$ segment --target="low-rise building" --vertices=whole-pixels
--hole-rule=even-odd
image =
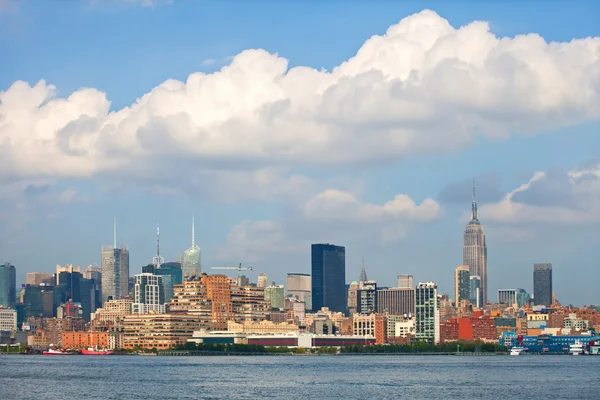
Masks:
[[[192,336],[194,331],[199,329],[201,322],[197,316],[190,315],[170,314],[139,314],[135,315],[126,315],[123,319],[123,348],[128,349],[142,348],[143,349],[169,349],[183,344]]]
[[[297,325],[288,323],[287,322],[277,323],[268,320],[264,320],[259,322],[251,322],[237,323],[233,321],[228,321],[227,330],[232,332],[249,333],[275,333],[298,332],[299,328]]]
[[[62,332],[62,347],[72,349],[92,347],[102,349],[108,349],[109,347],[108,332]]]

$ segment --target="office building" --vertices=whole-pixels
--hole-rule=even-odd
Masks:
[[[195,226],[194,217],[192,217],[191,242],[191,247],[184,252],[178,259],[177,261],[181,263],[182,271],[184,281],[194,277],[198,277],[202,275],[201,258],[201,250],[199,246],[195,243]]]
[[[114,237],[113,246],[103,246],[102,251],[102,303],[112,299],[117,299],[129,296],[129,251],[127,247],[123,245],[117,249],[116,231],[116,219],[114,225]]]
[[[440,320],[438,298],[437,284],[430,282],[419,283],[415,290],[415,335],[418,340],[427,341],[436,344],[440,342]]]
[[[533,282],[534,290],[534,301],[535,305],[540,305],[551,306],[553,302],[552,293],[552,264],[548,263],[541,264],[534,264]]]
[[[329,244],[313,244],[311,247],[311,260],[312,306],[313,310],[319,310],[323,307],[328,307],[331,311],[345,312],[346,308],[345,259],[345,248],[342,246],[337,246]]]
[[[163,276],[150,274],[149,272],[135,275],[134,297],[134,301],[132,305],[132,314],[145,314],[152,313],[161,314],[166,312],[163,281]]]
[[[17,311],[14,309],[6,309],[0,308],[0,332],[4,331],[8,331],[13,332],[17,330]]]
[[[5,263],[4,265],[0,265],[0,306],[3,306],[5,308],[13,308],[16,303],[16,270],[14,266],[9,263]]]
[[[270,305],[271,309],[284,309],[285,289],[283,285],[272,285],[264,288],[264,298]]]
[[[258,276],[257,282],[257,286],[262,288],[266,288],[269,284],[268,283],[268,278],[266,274],[264,273],[260,273]]]
[[[470,273],[468,265],[463,265],[455,268],[455,303],[457,307],[462,300],[471,300],[470,289]]]
[[[498,289],[498,304],[505,304],[511,306],[515,306],[519,308],[528,303],[529,303],[530,297],[528,293],[523,289]]]
[[[411,275],[398,275],[398,288],[413,288],[413,276]]]
[[[356,312],[360,314],[370,314],[375,312],[377,307],[377,285],[375,281],[360,281],[358,289],[356,292]]]
[[[60,303],[64,303],[70,300],[74,303],[81,304],[82,316],[86,322],[90,322],[90,316],[100,306],[101,293],[94,280],[90,279],[85,279],[82,274],[75,269],[61,269],[62,272],[56,274],[57,289],[61,288],[64,293],[64,297]]]
[[[39,272],[32,272],[26,274],[26,284],[33,285],[39,285],[51,279],[53,279],[53,274],[49,273]]]
[[[473,306],[479,308],[483,308],[483,295],[481,287],[482,284],[481,277],[477,276],[470,276],[470,300]]]
[[[167,262],[165,263],[161,263],[158,268],[153,264],[149,264],[143,267],[142,268],[142,273],[150,273],[155,275],[159,275],[163,277],[163,282],[165,302],[168,303],[174,294],[174,286],[183,283],[183,271],[179,262]]]
[[[286,279],[286,284],[287,296],[294,296],[299,300],[304,302],[306,310],[312,310],[311,278],[310,274],[296,273],[288,273]]]
[[[385,314],[404,316],[412,316],[415,312],[415,289],[411,287],[409,288],[401,288],[379,289],[377,292],[377,312]]]
[[[473,188],[472,208],[471,219],[465,229],[464,235],[463,256],[463,265],[468,265],[471,277],[476,276],[480,277],[481,291],[481,307],[486,304],[488,299],[487,294],[487,278],[488,274],[487,267],[487,250],[486,237],[483,227],[478,219],[476,198],[475,197],[475,188]]]

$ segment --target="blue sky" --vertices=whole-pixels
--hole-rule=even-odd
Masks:
[[[369,277],[391,286],[399,273],[413,273],[416,280],[436,280],[444,292],[452,291],[453,269],[460,264],[463,226],[470,207],[470,180],[476,178],[481,208],[480,217],[488,233],[490,290],[512,286],[532,290],[532,263],[553,262],[556,297],[565,304],[600,303],[599,243],[600,119],[600,6],[595,2],[548,2],[541,11],[538,2],[313,2],[260,2],[158,1],[153,5],[115,0],[106,2],[0,2],[0,148],[7,157],[0,164],[0,223],[0,258],[17,265],[20,281],[28,271],[53,271],[55,264],[99,264],[101,245],[112,243],[112,215],[118,216],[119,241],[130,246],[132,275],[154,256],[156,222],[161,224],[163,257],[173,259],[190,245],[190,215],[196,215],[196,239],[203,251],[203,267],[244,262],[282,284],[286,272],[309,272],[309,243],[324,240],[347,246],[347,280],[357,278],[363,256]],[[545,174],[505,202],[501,199],[533,178],[535,171]],[[368,42],[398,23],[397,30]],[[152,90],[136,107],[127,108]],[[489,29],[472,21],[487,21]]]

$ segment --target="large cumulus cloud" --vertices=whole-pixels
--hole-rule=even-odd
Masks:
[[[564,43],[548,43],[535,33],[506,39],[494,36],[485,22],[474,22],[456,29],[433,11],[424,11],[403,19],[382,35],[373,36],[364,43],[355,56],[327,72],[305,67],[288,68],[288,60],[262,50],[247,50],[235,56],[230,64],[211,74],[193,73],[185,81],[167,80],[125,108],[111,111],[107,95],[89,87],[59,98],[56,88],[42,80],[34,85],[19,81],[0,93],[0,152],[0,179],[84,178],[117,172],[121,177],[142,179],[162,168],[172,175],[180,172],[180,166],[194,165],[194,170],[221,169],[258,170],[271,167],[286,168],[301,165],[343,164],[397,160],[409,154],[446,152],[471,143],[476,137],[501,138],[513,134],[528,134],[600,118],[600,38],[586,38]]]

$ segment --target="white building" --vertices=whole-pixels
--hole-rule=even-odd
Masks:
[[[149,273],[135,274],[134,299],[131,310],[132,314],[146,314],[153,313],[162,314],[166,312],[164,290],[163,276]]]
[[[17,330],[17,311],[13,309],[6,309],[0,308],[0,331],[9,331],[13,332]]]

